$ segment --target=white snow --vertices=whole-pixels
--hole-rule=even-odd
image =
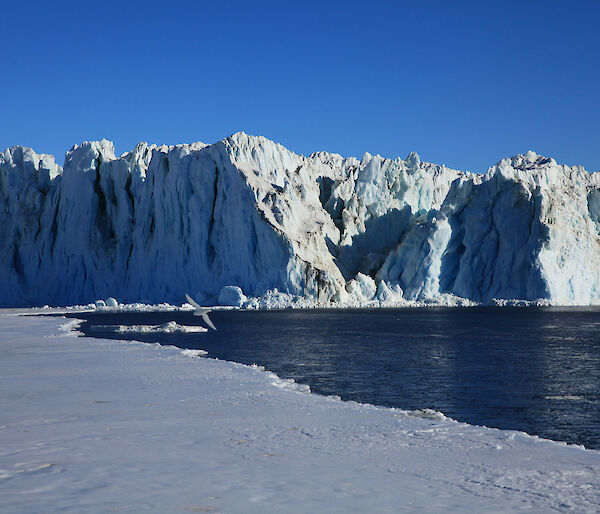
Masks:
[[[192,357],[202,357],[208,354],[208,352],[204,350],[200,349],[187,349],[181,351],[181,354],[185,356]]]
[[[473,512],[554,511],[597,512],[600,508],[600,453],[549,441],[519,433],[466,425],[430,411],[408,412],[336,400],[304,392],[308,389],[255,367],[209,359],[198,359],[175,348],[141,343],[79,338],[59,329],[65,319],[42,317],[20,317],[0,312],[0,509],[3,513],[44,512],[252,512]]]

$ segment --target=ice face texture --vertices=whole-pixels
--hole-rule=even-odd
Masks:
[[[417,154],[393,160],[367,154],[360,160],[322,152],[304,158],[263,137],[238,133],[215,144],[160,146],[139,143],[133,151],[116,158],[111,141],[86,142],[68,151],[63,171],[49,155],[39,155],[29,148],[15,147],[0,153],[0,305],[84,303],[112,295],[120,301],[181,302],[186,291],[207,302],[216,301],[224,286],[237,286],[251,298],[274,290],[311,299],[323,305],[332,302],[400,302],[411,300],[445,303],[449,297],[460,297],[483,303],[494,299],[543,300],[555,304],[600,304],[600,177],[579,167],[565,167],[531,152],[501,161],[482,176],[422,162]]]

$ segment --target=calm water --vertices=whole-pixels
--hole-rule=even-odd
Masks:
[[[309,385],[314,392],[340,395],[343,399],[408,409],[432,408],[460,421],[506,429],[517,429],[548,438],[600,448],[600,309],[522,308],[480,308],[383,309],[379,310],[222,311],[210,313],[219,332],[180,334],[108,334],[89,331],[91,325],[156,325],[173,320],[180,324],[203,324],[190,313],[88,313],[81,329],[89,336],[130,339],[174,345],[183,348],[206,349],[210,357],[250,364],[260,364],[279,375]]]

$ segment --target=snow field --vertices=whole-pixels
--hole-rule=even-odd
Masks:
[[[396,511],[457,512],[558,511],[595,512],[600,508],[600,453],[540,439],[522,433],[483,428],[455,422],[434,411],[412,412],[380,408],[308,394],[307,389],[261,369],[218,360],[192,358],[174,347],[74,337],[75,323],[56,318],[26,317],[0,313],[0,417],[0,511],[5,512],[105,512],[113,509],[128,512],[385,512]]]

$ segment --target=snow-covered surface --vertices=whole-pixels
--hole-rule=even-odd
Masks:
[[[569,167],[530,152],[500,161],[485,174],[468,173],[421,161],[414,152],[405,159],[388,159],[366,153],[361,159],[320,152],[304,158],[269,140],[240,132],[212,145],[198,144],[157,147],[141,143],[132,151],[117,157],[110,141],[84,142],[67,153],[64,170],[48,155],[37,155],[31,148],[15,147],[0,153],[0,278],[0,305],[85,304],[105,297],[104,304],[180,302],[188,292],[202,304],[223,303],[264,308],[267,295],[288,306],[300,303],[360,305],[417,302],[450,305],[467,302],[541,301],[556,305],[600,304],[600,175],[577,166]]]
[[[552,511],[597,512],[600,508],[600,453],[516,433],[456,423],[433,411],[407,412],[346,402],[306,393],[307,389],[258,368],[198,357],[203,353],[140,343],[79,338],[59,326],[66,324],[75,330],[77,322],[57,318],[21,317],[5,312],[0,313],[0,510],[4,513],[39,512],[262,512],[465,512]]]

